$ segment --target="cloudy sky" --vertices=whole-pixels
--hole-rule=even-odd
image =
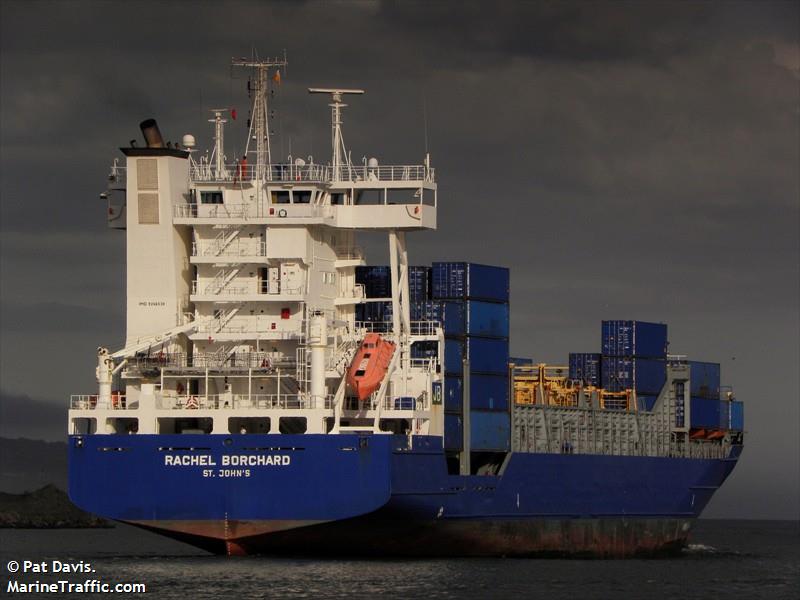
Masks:
[[[138,121],[155,116],[168,140],[191,131],[203,148],[210,143],[209,107],[228,106],[247,112],[244,78],[229,69],[230,56],[288,54],[289,66],[275,101],[274,152],[329,160],[328,110],[323,99],[306,94],[307,86],[363,87],[368,94],[352,100],[345,116],[345,139],[355,160],[374,155],[384,163],[420,162],[428,149],[440,184],[439,231],[410,237],[413,263],[457,258],[512,267],[512,351],[544,361],[564,363],[568,351],[597,351],[601,318],[632,318],[668,322],[672,351],[722,363],[723,378],[746,403],[747,448],[738,468],[708,509],[709,516],[798,517],[799,454],[799,150],[800,18],[797,2],[364,2],[352,3],[22,2],[0,1],[2,149],[0,357],[2,436],[62,437],[62,411],[69,394],[92,391],[95,346],[122,344],[124,320],[124,235],[105,228],[105,207],[98,198],[118,147],[139,136]],[[244,148],[244,124],[241,119],[225,132],[230,156]],[[384,240],[367,240],[376,263],[385,260]]]

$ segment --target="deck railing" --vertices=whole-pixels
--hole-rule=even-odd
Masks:
[[[341,166],[335,169],[328,165],[310,164],[301,165],[291,164],[272,164],[267,166],[261,174],[262,180],[283,183],[319,183],[368,181],[385,182],[420,181],[429,182],[435,181],[435,169],[421,165],[389,165],[372,167],[363,165]],[[193,182],[205,183],[209,182],[236,183],[250,183],[257,179],[258,174],[255,165],[236,163],[224,165],[223,169],[218,171],[213,164],[193,164],[190,169],[190,177]]]

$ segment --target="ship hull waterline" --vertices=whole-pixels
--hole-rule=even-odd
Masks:
[[[139,526],[219,554],[259,554],[396,556],[505,556],[566,555],[620,557],[663,554],[676,551],[686,543],[693,522],[737,463],[738,451],[726,459],[511,453],[499,476],[460,476],[449,473],[439,437],[373,436],[343,435],[137,435],[133,436],[73,436],[70,440],[70,496],[78,506],[99,516]],[[230,468],[237,460],[254,466]]]

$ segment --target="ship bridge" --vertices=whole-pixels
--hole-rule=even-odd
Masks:
[[[437,192],[434,169],[427,164],[405,165],[385,165],[373,164],[336,166],[300,163],[270,164],[261,169],[256,166],[241,163],[225,164],[218,168],[204,161],[190,165],[190,175],[193,191],[187,202],[175,203],[173,219],[176,225],[216,224],[222,218],[229,224],[322,225],[345,229],[378,230],[384,229],[421,230],[436,228]]]

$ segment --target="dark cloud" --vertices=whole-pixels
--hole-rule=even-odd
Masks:
[[[669,322],[673,348],[723,364],[723,376],[746,402],[751,441],[741,463],[712,506],[712,514],[790,515],[797,505],[798,441],[798,232],[800,192],[798,106],[800,10],[796,2],[514,2],[198,3],[22,2],[0,2],[0,118],[2,122],[0,354],[4,389],[53,400],[92,386],[93,348],[121,338],[124,279],[124,236],[104,230],[104,207],[97,197],[117,148],[139,134],[138,121],[154,115],[170,140],[192,131],[203,148],[211,143],[208,108],[233,105],[245,113],[244,78],[229,67],[230,56],[288,52],[290,65],[275,101],[274,153],[328,160],[329,116],[325,101],[305,92],[312,84],[364,87],[368,94],[353,101],[345,114],[345,138],[355,160],[375,155],[384,163],[418,162],[430,150],[440,183],[439,232],[411,236],[412,261],[463,259],[512,266],[512,349],[546,361],[563,361],[568,351],[596,349],[600,318],[640,318]],[[29,355],[44,349],[62,350],[47,379]],[[241,152],[245,134],[241,120],[225,131],[230,154]],[[386,241],[372,235],[364,244],[375,262],[385,261]],[[750,488],[771,499],[759,505]]]

